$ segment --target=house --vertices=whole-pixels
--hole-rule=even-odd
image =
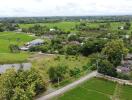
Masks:
[[[77,35],[75,33],[71,33],[67,35],[69,36],[68,37],[72,36],[73,35]]]
[[[30,48],[26,47],[23,46],[19,48],[20,50],[25,51],[30,50],[28,49]]]
[[[124,60],[128,60],[129,62],[132,61],[132,54],[128,54],[124,59]]]
[[[124,26],[120,26],[119,29],[124,30]]]
[[[44,40],[40,39],[36,39],[32,41],[27,43],[26,46],[28,49],[29,47],[38,46],[44,44]]]
[[[126,74],[130,72],[131,71],[132,61],[126,60],[128,61],[125,61],[122,65],[117,67],[117,72],[123,73],[127,73]]]
[[[70,42],[69,43],[69,44],[78,45],[80,45],[80,42],[76,41],[72,41]]]
[[[44,44],[44,40],[40,39],[36,39],[32,41],[27,43],[28,44],[24,44],[26,45],[19,48],[20,50],[25,51],[29,50],[30,46],[31,47],[42,45]]]
[[[22,29],[19,29],[15,30],[15,32],[20,33],[22,32]]]
[[[55,31],[55,29],[50,29],[50,33],[51,32]]]

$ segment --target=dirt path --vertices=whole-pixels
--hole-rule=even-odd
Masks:
[[[120,84],[117,83],[116,86],[114,93],[113,92],[112,100],[121,100],[119,98],[120,90],[121,92],[120,88]]]
[[[80,84],[87,80],[91,79],[91,78],[96,76],[97,75],[97,71],[93,71],[95,72],[92,72],[83,77],[76,81],[66,86],[51,93],[47,95],[41,97],[35,100],[49,100],[54,97],[64,93],[65,92],[66,92]]]

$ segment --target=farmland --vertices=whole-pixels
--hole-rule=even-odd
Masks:
[[[116,100],[114,99],[123,100],[131,100],[132,96],[131,94],[132,90],[132,87],[130,86],[126,86],[120,85],[116,83],[111,82],[103,79],[94,78],[90,80],[71,90],[69,92],[65,93],[57,98],[55,99],[58,100],[112,100],[110,99]]]

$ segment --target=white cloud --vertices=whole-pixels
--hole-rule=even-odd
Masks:
[[[132,14],[132,0],[0,0],[0,16],[64,16],[81,15],[115,15],[128,14]]]

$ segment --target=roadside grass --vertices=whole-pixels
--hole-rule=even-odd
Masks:
[[[0,53],[0,64],[6,64],[17,63],[26,62],[28,57],[29,57],[29,54],[27,53]]]
[[[27,34],[22,33],[8,32],[0,32],[0,53],[9,53],[10,52],[9,47],[10,44],[15,44],[19,45],[19,46],[24,44],[25,43],[34,39],[35,37],[28,36]]]

